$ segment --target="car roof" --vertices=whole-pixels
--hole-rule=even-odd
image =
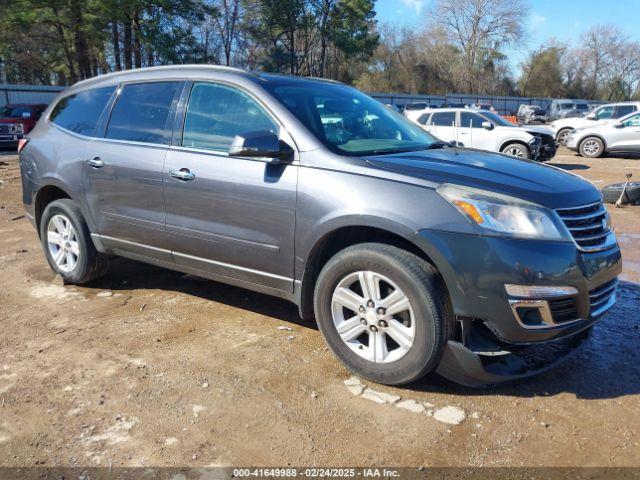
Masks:
[[[90,88],[116,85],[123,82],[142,82],[158,80],[179,79],[185,79],[211,76],[217,74],[227,78],[232,77],[245,79],[257,83],[276,83],[290,85],[316,83],[345,85],[338,81],[313,77],[299,77],[288,75],[258,72],[254,72],[233,67],[214,65],[188,65],[176,65],[151,67],[114,72],[80,81],[72,86],[69,90],[76,91],[86,90]]]

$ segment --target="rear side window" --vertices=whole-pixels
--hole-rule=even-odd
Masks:
[[[99,118],[115,89],[115,86],[107,87],[89,90],[62,98],[53,109],[49,117],[50,121],[63,128],[79,134],[89,136],[93,135],[96,126]]]
[[[430,121],[429,125],[442,126],[451,126],[455,123],[455,119],[456,115],[455,112],[439,112],[433,114]]]
[[[617,106],[613,118],[620,118],[625,116],[635,111],[636,107],[633,105],[620,105],[622,106]]]
[[[196,83],[192,88],[185,119],[182,145],[188,147],[224,151],[228,150],[235,136],[251,131],[268,130],[278,134],[279,128],[256,101],[239,90],[226,86],[208,83]]]
[[[179,84],[178,82],[159,82],[157,83],[131,84],[125,86],[112,110],[105,137],[112,139],[169,145],[171,137],[171,129],[166,127],[170,109]]]

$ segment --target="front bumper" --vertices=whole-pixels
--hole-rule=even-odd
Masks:
[[[471,387],[479,387],[527,377],[551,368],[571,355],[588,336],[592,325],[615,304],[615,289],[622,267],[620,251],[617,245],[607,250],[590,253],[580,252],[573,243],[513,239],[427,230],[418,232],[424,251],[430,256],[442,274],[451,298],[453,310],[457,320],[455,337],[450,340],[437,371],[446,378]],[[530,317],[526,305],[524,310],[518,310],[523,298],[509,296],[505,288],[507,284],[528,286],[569,287],[573,293],[564,297],[532,299],[546,308],[552,321],[546,322]]]
[[[0,133],[0,145],[12,145],[17,144],[19,140],[24,138],[25,134],[22,133],[18,134]]]
[[[441,271],[451,298],[455,316],[478,319],[495,335],[498,341],[506,344],[521,345],[549,341],[573,335],[588,328],[601,316],[603,312],[592,312],[591,298],[600,287],[615,280],[622,270],[621,254],[618,246],[599,252],[588,253],[579,251],[574,243],[515,239],[437,231],[423,230],[418,235],[424,249]],[[505,284],[573,287],[578,293],[572,297],[572,306],[575,310],[575,321],[561,321],[549,328],[526,328],[515,316],[509,296],[505,289]],[[564,304],[551,307],[564,308]]]
[[[565,147],[573,151],[578,151],[579,143],[579,138],[575,133],[574,131],[567,136]]]

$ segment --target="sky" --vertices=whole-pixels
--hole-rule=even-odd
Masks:
[[[527,24],[529,32],[526,44],[514,47],[507,52],[512,66],[517,69],[525,58],[528,51],[542,46],[549,38],[554,37],[563,42],[577,42],[582,32],[597,24],[612,24],[618,26],[633,38],[640,41],[640,0],[529,0],[530,12]],[[380,22],[420,29],[426,22],[428,12],[435,0],[377,0],[376,4],[377,20]]]

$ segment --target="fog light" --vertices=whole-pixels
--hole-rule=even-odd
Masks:
[[[569,296],[578,294],[578,290],[574,287],[570,286],[531,286],[523,285],[505,284],[505,289],[508,295],[512,297],[525,298],[551,298]]]

